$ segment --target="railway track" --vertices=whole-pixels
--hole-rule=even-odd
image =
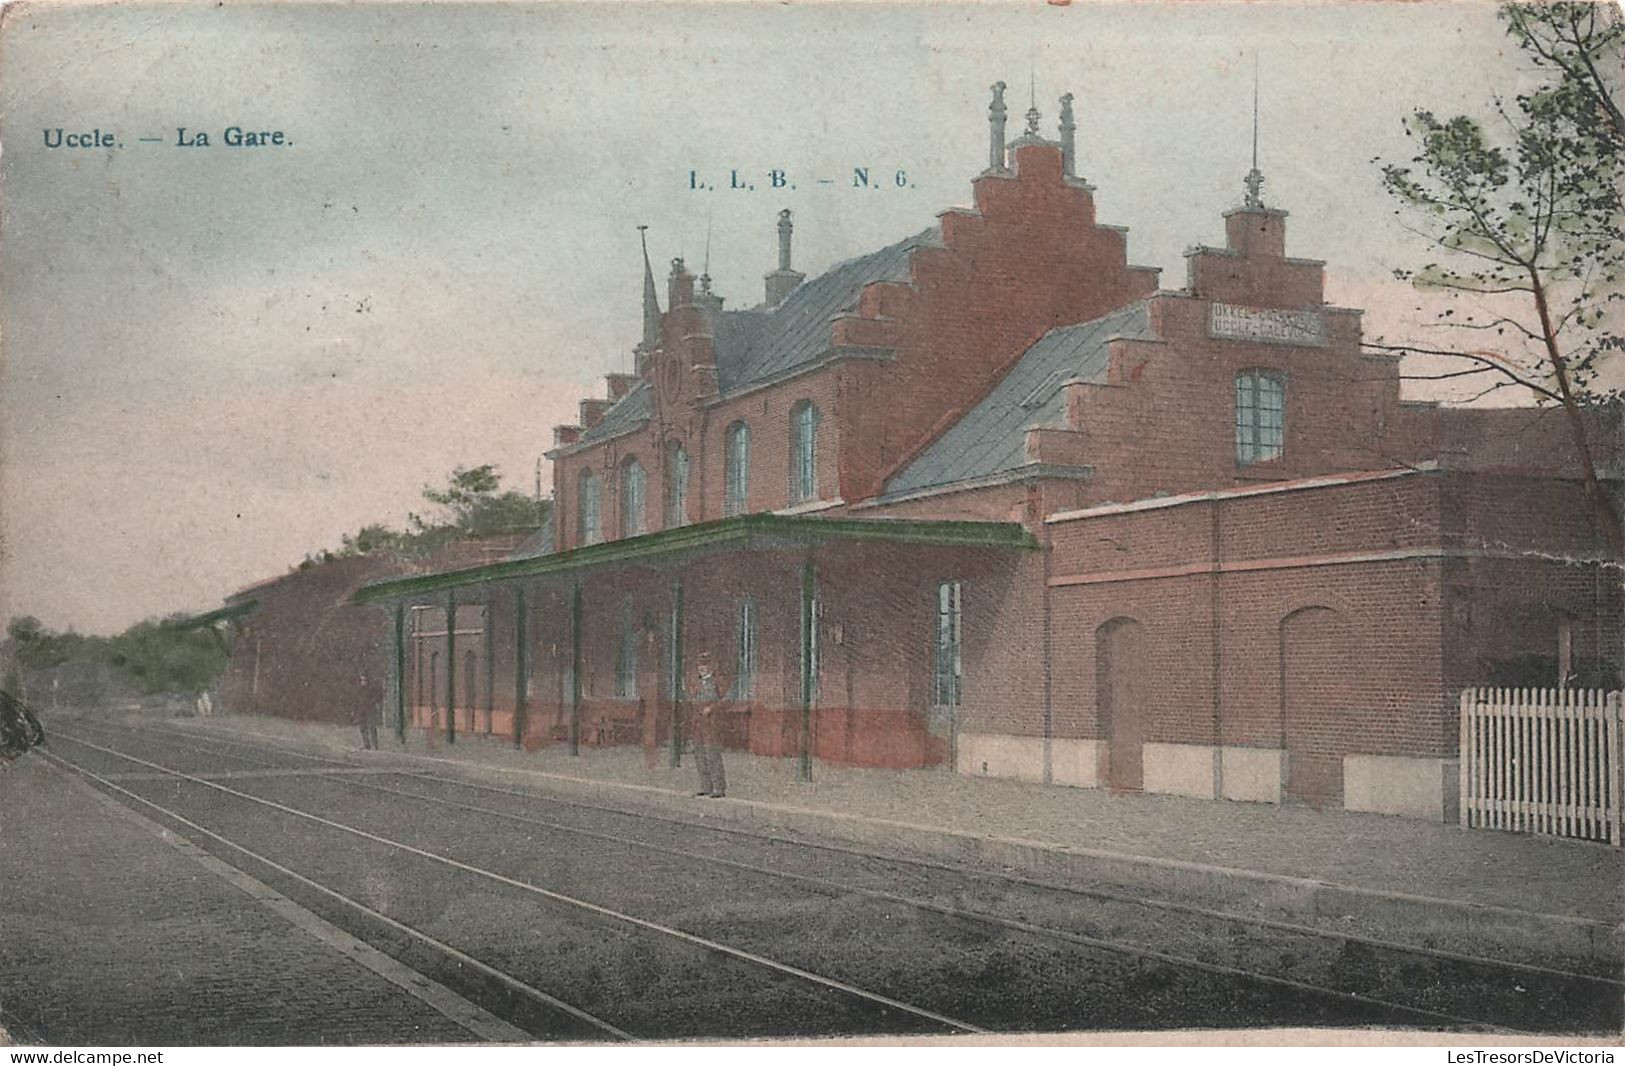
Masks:
[[[742,970],[766,971],[782,985],[797,984],[816,990],[813,1014],[838,1006],[834,1025],[811,1024],[810,1032],[871,1031],[981,1033],[983,1027],[752,952],[560,892],[526,880],[197,776],[67,733],[57,732],[52,739],[162,773],[184,784],[257,807],[261,818],[296,819],[329,833],[338,833],[386,850],[394,861],[407,856],[415,865],[432,864],[463,878],[476,878],[498,886],[510,895],[517,893],[609,923],[682,946],[698,969],[714,968],[719,956]],[[418,952],[407,964],[422,965],[424,949],[441,957],[427,968],[441,970],[470,967],[480,975],[471,998],[543,1039],[580,1038],[582,1025],[596,1038],[670,1037],[672,1032],[638,1033],[515,976],[512,965],[494,965],[473,954],[326,883],[299,871],[177,809],[178,803],[160,803],[55,751],[46,756],[103,788],[179,827],[207,850],[221,849],[298,887],[292,898],[307,904],[314,893],[375,935],[381,930],[410,939]],[[510,993],[509,1002],[492,1004],[484,982],[494,982]],[[529,1017],[512,1018],[515,996],[530,1002]],[[762,974],[734,975],[735,984],[760,984]],[[577,1024],[560,1029],[549,1015],[564,1015]],[[270,835],[287,836],[285,825]],[[468,994],[468,980],[457,989]],[[305,834],[306,843],[321,835]],[[458,888],[442,879],[451,892]]]
[[[401,799],[606,846],[712,867],[735,880],[789,884],[832,900],[856,898],[1010,935],[1020,935],[1097,957],[1103,953],[1149,966],[1270,990],[1278,995],[1319,1000],[1365,1014],[1361,1021],[1436,1027],[1524,1031],[1550,1030],[1563,1011],[1588,1003],[1583,1027],[1617,1028],[1615,1005],[1625,984],[1609,978],[1404,944],[1166,901],[1159,901],[847,847],[639,815],[426,773],[403,773],[399,787],[356,778],[333,782],[345,789]],[[340,767],[355,764],[250,742],[187,736],[192,752],[244,751]],[[626,823],[609,831],[490,804],[517,801],[587,811]],[[671,845],[672,830],[701,835],[701,848],[725,839],[762,853],[753,861]],[[1155,946],[1170,917],[1181,923],[1177,951]],[[1116,916],[1076,913],[1080,901]],[[1221,951],[1190,952],[1188,944],[1220,945]],[[649,822],[663,822],[656,840],[647,839]],[[816,864],[796,859],[795,851],[816,853]],[[914,882],[913,894],[887,887]],[[847,867],[830,876],[831,858]],[[1033,898],[1011,900],[1013,887]],[[1320,981],[1291,975],[1313,971]],[[1078,928],[1117,930],[1113,936]]]

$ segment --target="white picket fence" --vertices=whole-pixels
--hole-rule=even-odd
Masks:
[[[1625,788],[1625,725],[1622,721],[1621,693],[1598,690],[1476,688],[1462,692],[1460,731],[1460,824],[1464,827],[1484,827],[1621,843]]]

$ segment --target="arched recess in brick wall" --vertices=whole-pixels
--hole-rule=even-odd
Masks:
[[[1095,642],[1096,688],[1099,719],[1107,744],[1107,784],[1114,789],[1137,790],[1143,787],[1143,746],[1149,726],[1147,633],[1141,623],[1129,617],[1116,617],[1097,628]]]
[[[1316,807],[1341,805],[1343,798],[1342,757],[1349,748],[1350,715],[1358,696],[1357,676],[1351,671],[1353,634],[1345,613],[1326,606],[1308,606],[1286,615],[1279,624],[1281,746],[1287,751],[1287,796]]]

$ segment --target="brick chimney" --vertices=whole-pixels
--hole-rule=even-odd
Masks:
[[[607,397],[612,401],[617,401],[628,393],[633,385],[639,380],[639,376],[635,374],[619,373],[611,373],[606,376]]]
[[[778,270],[765,275],[765,306],[776,307],[805,279],[805,275],[792,269],[791,241],[793,229],[790,209],[780,210],[777,227],[779,248]]]
[[[1060,115],[1059,126],[1063,176],[1068,178],[1075,177],[1075,136],[1076,126],[1073,108],[1073,93],[1066,93],[1060,99]]]
[[[1002,80],[991,85],[992,98],[989,107],[989,171],[1000,172],[1006,170],[1006,127],[1007,107],[1002,97],[1007,87]]]
[[[585,398],[579,402],[579,415],[582,426],[589,430],[601,422],[606,412],[612,404],[612,400],[596,398]]]

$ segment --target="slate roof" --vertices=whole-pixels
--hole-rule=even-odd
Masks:
[[[719,390],[724,394],[789,371],[818,358],[830,349],[830,322],[835,316],[855,309],[863,287],[876,281],[905,282],[910,281],[909,260],[913,248],[940,243],[940,230],[934,226],[875,252],[836,264],[822,275],[802,283],[775,309],[724,311],[717,320],[715,340]],[[622,434],[648,418],[650,413],[649,385],[641,382],[607,411],[602,421],[581,435],[582,444]]]
[[[780,374],[819,357],[830,348],[830,321],[837,315],[854,309],[864,286],[880,281],[905,282],[911,280],[909,268],[910,253],[917,247],[940,242],[939,230],[935,226],[867,255],[841,262],[817,277],[802,283],[774,310],[724,312],[719,323],[716,340],[719,388],[724,393]]]
[[[982,400],[938,437],[916,459],[886,482],[885,498],[1011,471],[1026,465],[1025,434],[1028,427],[1062,425],[1064,410],[1063,383],[1070,380],[1104,381],[1108,357],[1107,341],[1114,337],[1147,337],[1151,335],[1146,302],[1139,302],[1086,323],[1054,329],[1034,343]]]
[[[550,507],[541,527],[522,542],[507,558],[511,559],[528,559],[550,554],[555,551],[555,510]]]
[[[650,415],[651,386],[646,382],[640,380],[618,401],[608,409],[601,420],[582,434],[580,441],[584,443],[614,436],[626,431],[647,420]]]

